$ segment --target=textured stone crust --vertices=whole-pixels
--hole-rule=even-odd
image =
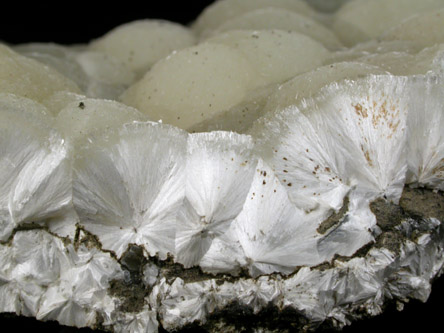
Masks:
[[[349,257],[338,256],[313,268],[301,267],[288,276],[273,274],[252,278],[246,270],[238,276],[205,274],[197,267],[186,268],[170,259],[162,260],[157,257],[146,257],[142,248],[132,244],[118,262],[113,254],[104,254],[120,272],[120,277],[107,281],[101,292],[108,295],[109,303],[95,308],[96,313],[95,320],[87,324],[91,327],[107,331],[133,330],[137,327],[150,331],[161,328],[168,331],[186,330],[199,328],[209,332],[236,332],[248,329],[281,332],[297,329],[310,331],[322,327],[341,327],[355,320],[381,313],[387,301],[406,302],[410,297],[426,301],[429,295],[432,280],[440,274],[444,260],[444,228],[441,222],[444,216],[443,193],[417,188],[405,188],[399,206],[379,198],[370,205],[381,230],[374,244],[366,246]],[[43,229],[31,225],[15,232],[7,244],[2,247],[2,255],[13,253],[14,243],[19,237],[36,236],[47,241],[56,243],[60,240]],[[73,245],[66,239],[64,246],[80,249],[101,249],[97,238],[79,228]],[[41,255],[50,257],[44,250]],[[106,319],[112,313],[112,321]],[[27,315],[23,308],[22,315]]]
[[[349,1],[336,13],[319,13],[300,0],[219,0],[188,27],[161,21],[144,20],[122,26],[88,45],[66,46],[51,44],[0,45],[0,319],[15,316],[74,327],[113,332],[284,332],[340,329],[359,319],[377,316],[389,306],[401,307],[410,300],[427,301],[432,283],[444,271],[444,46],[440,19],[444,0],[376,0],[372,3],[391,9],[382,11],[364,0]],[[425,30],[403,29],[411,23]],[[319,4],[325,11],[334,10],[330,4]],[[424,13],[406,20],[416,9]],[[231,31],[233,27],[250,30]]]

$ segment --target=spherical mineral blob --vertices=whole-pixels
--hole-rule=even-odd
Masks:
[[[85,94],[90,97],[96,98],[115,99],[133,83],[136,79],[134,72],[128,67],[126,63],[111,55],[103,52],[93,51],[82,51],[76,56],[76,60],[87,77],[85,84]]]
[[[135,81],[135,74],[128,67],[125,63],[110,54],[106,54],[102,52],[85,50],[73,47],[64,46],[51,43],[30,43],[16,46],[14,50],[27,57],[30,57],[55,69],[66,77],[75,82],[84,94],[90,97],[99,98],[116,99],[129,85]]]
[[[206,8],[197,19],[193,26],[194,29],[198,34],[205,30],[213,30],[215,29],[226,21],[235,17],[256,9],[271,7],[281,8],[308,16],[314,16],[314,11],[305,2],[298,0],[219,0]]]
[[[57,116],[60,112],[63,109],[69,104],[76,101],[80,102],[82,100],[86,98],[86,96],[70,92],[63,91],[59,91],[45,99],[41,102],[53,116]]]
[[[85,98],[79,100],[73,101],[60,111],[56,118],[55,126],[64,136],[67,139],[74,143],[80,143],[86,137],[93,135],[97,135],[105,130],[119,127],[123,124],[135,121],[142,121],[148,118],[135,109],[114,101]]]
[[[194,45],[196,41],[193,33],[187,28],[176,23],[160,20],[140,20],[121,25],[112,30],[102,37],[92,42],[90,46],[90,49],[110,54],[127,64],[129,68],[141,76],[156,62],[173,51],[182,49]]]
[[[384,33],[381,37],[382,40],[389,40],[387,41],[397,40],[410,41],[422,47],[432,46],[439,43],[444,43],[444,9],[433,11],[413,16]]]
[[[21,55],[15,52],[6,46],[0,44],[0,91],[11,93],[31,99],[40,102],[57,91],[67,91],[80,93],[80,90],[74,82],[64,76],[54,69],[39,62]]]
[[[329,49],[337,49],[342,45],[334,33],[318,22],[313,19],[297,13],[283,9],[269,7],[248,12],[228,20],[216,29],[212,31],[204,31],[201,36],[210,36],[227,31],[236,30],[256,30],[277,29],[289,31],[295,31],[306,35],[321,43]]]
[[[350,46],[377,37],[392,27],[394,27],[405,19],[413,15],[444,7],[444,0],[374,0],[370,1],[364,0],[355,0],[346,4],[336,13],[333,28],[344,44]]]
[[[247,30],[240,30],[236,31],[232,31],[213,37],[207,42],[224,44],[232,47],[239,51],[247,58],[249,62],[260,74],[266,84],[279,83],[292,77],[320,66],[329,55],[329,51],[316,41],[302,34],[296,32],[279,30],[263,30],[259,31]]]
[[[20,44],[14,47],[13,50],[24,56],[32,58],[55,69],[66,77],[75,82],[82,91],[86,91],[87,85],[87,79],[86,75],[76,60],[76,58],[78,51],[71,47],[50,43],[28,43],[26,44]]]
[[[202,122],[197,124],[189,129],[192,132],[226,131],[230,131],[240,133],[245,133],[251,126],[255,120],[262,116],[264,108],[269,97],[279,84],[273,84],[255,89],[248,93],[241,103],[238,104],[226,111],[220,113]]]
[[[211,117],[221,111],[226,110],[242,101],[248,90],[262,84],[257,73],[247,59],[238,51],[225,45],[205,43],[175,53],[160,61],[145,75],[143,79],[128,89],[121,97],[124,103],[135,107],[147,114],[154,120],[159,120],[186,129],[202,121]]]

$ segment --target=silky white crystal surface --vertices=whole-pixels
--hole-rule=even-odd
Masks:
[[[306,330],[315,329],[324,322],[340,328],[365,314],[370,317],[381,313],[387,300],[427,299],[431,291],[431,281],[442,273],[444,262],[444,194],[444,50],[440,17],[444,7],[442,0],[412,1],[349,1],[333,14],[319,13],[300,0],[219,0],[205,10],[190,27],[149,19],[125,24],[82,47],[37,43],[0,47],[0,310],[71,326],[98,328],[116,332],[140,332],[175,331],[195,325],[212,331],[236,329],[229,314],[234,309],[257,317],[256,330],[275,330],[266,314],[269,309],[278,316],[289,309],[302,317]]]

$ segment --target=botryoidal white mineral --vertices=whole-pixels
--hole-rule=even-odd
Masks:
[[[379,315],[388,300],[406,301],[411,298],[426,301],[431,291],[431,282],[444,270],[444,36],[442,29],[443,0],[411,1],[391,0],[349,1],[332,14],[318,12],[300,0],[219,0],[206,9],[189,28],[157,19],[126,23],[87,45],[71,47],[52,44],[0,45],[0,312],[8,312],[71,326],[99,328],[116,332],[156,332],[161,327],[170,332],[197,325],[209,331],[233,331],[243,324],[228,315],[236,308],[258,316],[253,329],[272,331],[284,326],[313,330],[325,323],[340,328],[362,317]]]

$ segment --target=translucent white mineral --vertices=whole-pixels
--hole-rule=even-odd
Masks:
[[[104,249],[113,251],[119,258],[130,243],[144,246],[149,254],[166,258],[167,253],[174,253],[175,227],[177,223],[177,213],[183,200],[184,193],[185,173],[186,134],[179,129],[152,123],[131,123],[95,139],[91,138],[91,143],[79,152],[73,167],[73,196],[74,206],[80,217],[82,227],[97,236]]]
[[[136,75],[132,71],[124,62],[110,54],[102,52],[81,49],[54,44],[30,43],[17,46],[13,49],[21,54],[39,61],[56,70],[77,84],[81,92],[90,97],[115,99],[131,84],[135,81]],[[67,88],[61,89],[58,90],[68,90]]]
[[[34,60],[20,55],[7,46],[0,44],[0,91],[6,93],[10,93],[29,98],[39,102],[48,97],[55,92],[64,90],[77,93],[81,91],[75,83],[52,68]],[[40,83],[45,82],[45,84]]]
[[[385,52],[377,54],[367,54],[356,57],[353,61],[356,61],[380,67],[382,69],[396,75],[414,75],[432,73],[437,74],[443,71],[444,57],[444,44],[439,44],[426,48],[417,53],[403,52],[399,51]]]
[[[315,69],[296,76],[280,85],[268,96],[268,101],[261,111],[257,118],[262,114],[271,113],[277,110],[281,110],[292,105],[298,104],[304,99],[311,97],[315,94],[323,87],[333,82],[340,81],[344,79],[354,79],[365,76],[369,74],[384,74],[384,70],[376,66],[358,62],[339,62],[319,67]],[[252,129],[253,133],[256,130]]]
[[[440,44],[444,43],[444,38],[442,32],[444,29],[444,22],[443,18],[444,14],[444,8],[434,11],[426,12],[422,14],[415,15],[403,21],[398,25],[383,33],[381,39],[390,41],[393,40],[410,41],[422,47],[432,46],[435,44]]]
[[[275,8],[279,8],[309,16],[313,16],[315,13],[307,4],[299,0],[225,0],[223,1],[216,1],[211,5],[204,9],[193,25],[193,28],[199,33],[205,30],[214,30],[228,20],[257,9],[274,7]]]
[[[283,327],[313,331],[324,323],[340,328],[360,318],[380,314],[388,301],[407,302],[410,298],[426,301],[431,291],[431,282],[444,271],[444,50],[442,35],[443,0],[350,0],[334,13],[318,13],[304,2],[293,0],[216,0],[188,27],[160,20],[132,21],[81,47],[34,43],[12,46],[0,45],[0,310],[69,326],[97,328],[115,332],[152,332],[199,328],[211,331],[276,331]],[[242,318],[253,318],[245,328]]]
[[[334,31],[347,46],[351,46],[361,42],[376,38],[387,30],[399,24],[405,19],[416,14],[443,8],[444,4],[443,0],[374,0],[370,1],[364,0],[355,0],[347,3],[339,9],[335,15],[335,20],[333,26]]]
[[[228,46],[212,43],[204,43],[194,47],[179,51],[158,62],[141,80],[127,90],[121,98],[124,103],[135,107],[147,114],[154,120],[161,120],[185,129],[206,119],[241,102],[249,90],[264,83],[254,68],[240,52]]]
[[[70,144],[77,146],[84,144],[87,139],[91,136],[95,137],[105,131],[118,128],[124,124],[130,122],[147,120],[146,116],[142,114],[137,110],[117,102],[109,100],[95,99],[80,97],[62,107],[55,118],[55,126],[57,129]]]
[[[299,74],[318,67],[322,64],[330,54],[323,46],[305,35],[293,31],[283,30],[237,30],[218,35],[207,40],[207,42],[227,45],[237,50],[245,56],[248,61],[255,69],[266,84],[280,83],[287,80]]]
[[[53,121],[43,106],[32,100],[6,93],[0,93],[0,139],[1,145],[0,172],[0,241],[7,241],[14,229],[22,224],[39,223],[54,217],[67,213],[70,208],[72,199],[70,176],[71,171],[67,159],[67,149],[61,136],[50,126]]]
[[[242,15],[229,19],[213,31],[204,32],[203,37],[211,36],[228,31],[237,30],[270,30],[275,29],[298,32],[310,37],[319,42],[329,49],[336,49],[341,47],[341,43],[334,33],[320,23],[309,17],[284,9],[268,7],[248,12]]]
[[[351,187],[365,195],[376,196],[383,194],[397,201],[402,190],[407,165],[406,150],[406,125],[407,113],[410,108],[405,78],[390,76],[372,76],[358,81],[344,81],[340,84],[334,83],[322,90],[319,96],[301,103],[299,107],[288,107],[263,122],[264,129],[256,128],[256,132],[265,146],[261,150],[283,183],[287,184],[290,197],[295,204],[304,203],[305,209],[313,209],[317,204],[326,205],[338,209],[344,197]],[[410,112],[421,112],[416,110]]]
[[[191,135],[188,140],[187,155],[187,176],[185,188],[185,199],[179,213],[176,237],[176,246],[177,260],[186,267],[190,267],[196,265],[209,249],[214,239],[223,234],[241,211],[256,168],[256,159],[253,155],[251,138],[227,132],[210,132]]]
[[[141,20],[128,23],[115,28],[104,36],[96,40],[92,41],[89,47],[92,50],[100,51],[115,57],[124,63],[140,77],[157,61],[167,56],[173,51],[191,46],[196,43],[196,38],[191,31],[181,25],[166,21],[158,20]]]

